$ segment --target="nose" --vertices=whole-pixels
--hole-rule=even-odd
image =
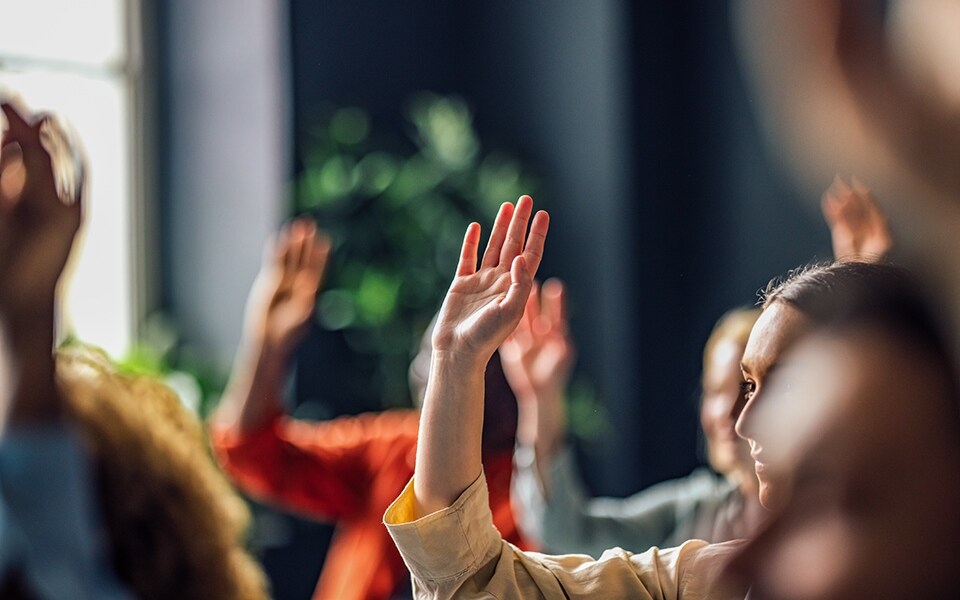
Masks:
[[[749,401],[740,400],[737,404],[742,407],[739,411],[734,428],[738,436],[743,439],[749,441],[753,438],[752,434],[753,416],[755,410],[758,394],[754,394]],[[744,396],[741,393],[741,398]]]
[[[730,401],[727,405],[728,416],[732,422],[737,422],[745,407],[746,401],[745,391],[743,391],[742,386],[738,385],[736,390],[731,396],[732,401]]]

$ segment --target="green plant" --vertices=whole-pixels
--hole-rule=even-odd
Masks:
[[[116,362],[118,368],[125,372],[159,378],[174,389],[186,406],[203,418],[209,415],[218,403],[227,382],[227,373],[207,358],[206,354],[183,340],[172,320],[159,311],[148,316],[142,325],[139,338],[126,355]]]
[[[503,153],[484,151],[473,128],[471,111],[460,98],[421,93],[411,101],[407,115],[411,127],[406,145],[372,130],[370,116],[356,107],[335,109],[312,134],[296,189],[296,210],[310,214],[334,238],[334,250],[326,283],[318,301],[318,323],[327,330],[340,331],[359,363],[373,364],[377,375],[368,387],[372,406],[395,406],[409,404],[406,374],[413,349],[433,316],[452,277],[466,225],[475,219],[487,227],[502,202],[515,200],[521,193],[535,193],[535,181],[519,163]],[[369,372],[358,366],[356,373]]]

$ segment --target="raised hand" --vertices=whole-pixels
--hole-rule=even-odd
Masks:
[[[497,216],[479,268],[477,266],[480,226],[473,222],[467,229],[456,274],[440,311],[433,338],[434,352],[442,354],[454,352],[461,358],[475,359],[485,365],[499,345],[514,329],[520,319],[542,256],[549,218],[542,210],[534,217],[527,240],[527,227],[532,211],[533,202],[529,196],[522,196],[515,207],[509,203],[503,204]]]
[[[566,428],[564,394],[575,359],[575,349],[568,333],[565,305],[565,290],[560,280],[550,279],[539,290],[535,285],[529,296],[523,316],[514,332],[501,344],[500,355],[504,373],[519,402],[517,438],[522,447],[533,447],[544,487],[549,487],[545,477],[548,461],[560,448]]]
[[[821,203],[822,211],[830,229],[835,259],[843,261],[853,261],[874,262],[883,258],[889,253],[893,244],[891,234],[885,217],[874,200],[868,188],[854,177],[848,186],[838,175],[832,184],[823,195]]]
[[[500,346],[501,360],[506,377],[518,399],[524,400],[548,397],[552,399],[559,397],[567,385],[575,358],[575,349],[568,332],[565,305],[565,288],[558,279],[550,279],[544,283],[541,289],[534,285],[528,298],[523,316],[514,331]]]
[[[51,156],[40,140],[54,127],[48,119],[21,114],[12,104],[2,103],[2,109],[7,119],[8,127],[0,142],[0,282],[0,316],[8,320],[25,320],[35,316],[52,314],[56,286],[64,268],[82,219],[82,172],[73,198],[62,198],[58,192]]]
[[[541,211],[533,219],[528,237],[526,233],[532,210],[532,198],[523,195],[515,206],[505,203],[497,215],[483,259],[477,267],[480,227],[474,222],[467,229],[456,274],[439,313],[433,336],[433,355],[421,417],[414,486],[417,513],[423,515],[448,507],[481,473],[481,444],[483,421],[484,371],[494,351],[516,327],[523,313],[542,255],[549,222],[547,214]]]
[[[246,311],[246,336],[253,342],[259,341],[270,351],[284,357],[288,356],[301,340],[314,313],[316,295],[320,287],[329,257],[331,244],[329,238],[309,219],[299,218],[286,227],[272,240],[266,244],[262,266],[249,295]]]
[[[0,378],[7,378],[0,386],[0,427],[54,422],[63,415],[63,402],[54,380],[53,344],[57,285],[65,266],[82,220],[82,168],[70,197],[64,199],[58,191],[53,162],[44,142],[69,150],[66,139],[50,120],[22,113],[10,104],[2,103],[8,127],[0,141],[0,287]]]
[[[299,218],[284,228],[265,245],[262,266],[248,297],[243,337],[223,398],[212,418],[214,425],[244,433],[256,431],[282,410],[282,390],[290,364],[292,353],[306,332],[314,311],[316,295],[320,287],[328,260],[331,246],[329,239],[309,218]]]

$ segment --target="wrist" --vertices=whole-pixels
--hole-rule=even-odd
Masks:
[[[60,417],[62,410],[60,395],[56,383],[56,370],[53,353],[53,342],[54,338],[52,321],[4,321],[0,327],[0,378],[4,389],[0,390],[0,422],[5,422],[7,426],[22,425],[54,421]]]
[[[243,353],[249,365],[257,371],[265,373],[284,372],[291,359],[293,353],[292,349],[261,335],[247,336],[243,349]]]
[[[55,311],[52,304],[48,306],[38,306],[29,311],[19,311],[13,314],[6,312],[0,314],[0,334],[10,352],[18,355],[34,352],[39,349],[48,354],[52,352],[55,326]]]
[[[482,378],[489,360],[465,352],[434,349],[432,354],[431,369],[437,372],[442,372],[449,375],[454,376],[466,377],[478,375]]]

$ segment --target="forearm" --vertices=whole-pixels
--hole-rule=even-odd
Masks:
[[[53,307],[39,315],[23,318],[0,318],[0,352],[2,363],[0,370],[3,376],[0,404],[0,420],[6,419],[10,425],[33,425],[60,420],[63,410],[63,404],[55,379],[55,366],[53,356]]]
[[[246,340],[241,346],[235,361],[231,376],[222,400],[213,417],[213,421],[218,425],[231,428],[242,434],[253,432],[260,428],[265,422],[282,409],[282,391],[290,360],[289,355],[258,340]]]
[[[544,494],[549,494],[550,484],[550,464],[562,447],[566,428],[565,411],[562,389],[541,389],[527,398],[518,398],[518,418],[517,439],[519,444],[533,450],[535,459],[534,466]]]
[[[434,351],[420,423],[414,486],[418,517],[450,506],[481,473],[481,445],[483,421],[484,383],[485,361],[462,357],[454,353]]]

